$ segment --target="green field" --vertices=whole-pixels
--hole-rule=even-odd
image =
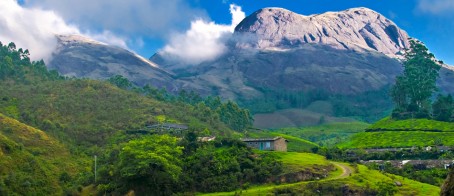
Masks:
[[[248,132],[247,137],[257,138],[276,137],[280,136],[288,140],[288,151],[291,152],[311,152],[311,148],[318,147],[318,145],[312,142],[296,137],[279,133],[266,131],[251,131],[253,132]]]
[[[450,132],[454,132],[454,123],[450,122],[445,122],[433,120],[425,119],[418,119],[396,120],[392,119],[388,117],[381,120],[367,128],[367,130],[374,131],[391,131],[395,130],[404,131],[435,131]]]
[[[362,132],[370,125],[366,123],[357,121],[356,122],[342,123],[333,123],[316,126],[305,127],[295,128],[286,128],[274,130],[271,132],[284,134],[293,136],[305,139],[320,145],[327,146],[331,146],[335,144],[349,139],[353,135],[357,133]]]
[[[397,147],[401,147],[424,146],[435,145],[436,140],[437,141],[441,142],[441,145],[450,146],[454,146],[454,132],[434,132],[412,131],[390,131],[386,132],[367,132],[359,133],[355,135],[348,141],[342,143],[337,146],[343,148],[378,148]]]
[[[315,167],[322,166],[328,166],[332,164],[324,157],[320,155],[309,153],[287,152],[264,152],[266,153],[270,153],[275,155],[279,158],[277,159],[283,162],[284,168],[284,172],[286,173],[295,172],[308,169],[311,169]],[[262,152],[259,153],[263,153],[263,150]]]

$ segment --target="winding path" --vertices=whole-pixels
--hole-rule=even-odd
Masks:
[[[342,174],[341,175],[330,178],[328,179],[337,179],[346,178],[350,176],[353,172],[351,167],[348,166],[343,163],[334,162],[330,162],[339,168],[343,169],[342,170]],[[327,178],[326,180],[328,180]]]
[[[318,181],[326,181],[339,179],[346,178],[350,177],[350,176],[353,172],[352,168],[345,163],[335,162],[329,162],[342,170],[342,172],[340,175],[328,177],[324,179],[311,181],[303,181],[294,183],[278,185],[268,186],[263,186],[255,187],[245,190],[244,191],[241,195],[258,195],[256,194],[263,195],[259,193],[259,192],[267,190],[271,190],[277,188],[295,186],[295,185],[304,184],[311,182]],[[217,193],[213,193],[203,194],[206,195],[210,195],[214,196],[214,195],[218,196],[223,195],[234,195],[238,192],[219,192]]]

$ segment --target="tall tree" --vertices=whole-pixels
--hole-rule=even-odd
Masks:
[[[438,73],[441,66],[436,63],[434,55],[430,53],[423,43],[416,40],[411,40],[410,42],[411,46],[405,56],[406,59],[404,63],[404,73],[396,78],[396,82],[391,91],[391,95],[396,105],[396,111],[407,113],[416,114],[422,115],[421,117],[428,116],[430,109],[430,99],[433,93],[437,90],[436,81],[438,77]]]

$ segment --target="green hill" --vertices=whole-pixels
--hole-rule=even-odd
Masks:
[[[86,176],[86,172],[92,173],[82,168],[90,166],[90,162],[83,156],[78,156],[77,159],[71,155],[67,148],[62,144],[42,131],[26,125],[15,120],[0,114],[0,195],[28,195],[33,192],[37,195],[62,195],[65,193],[71,193],[67,191],[76,188],[68,181],[82,181],[81,177]]]
[[[337,146],[343,148],[379,148],[398,147],[429,146],[437,145],[454,146],[454,123],[444,122],[426,119],[418,119],[396,120],[387,117],[368,127],[365,132],[358,133],[352,136],[350,140],[338,144]]]
[[[411,131],[384,131],[382,132],[365,132],[356,134],[348,141],[338,144],[338,147],[343,148],[378,148],[399,147],[428,146],[439,145],[454,146],[454,132],[433,132]]]
[[[445,122],[427,119],[415,119],[397,120],[387,117],[377,122],[366,129],[366,131],[424,131],[447,132],[454,132],[454,123],[450,122]]]

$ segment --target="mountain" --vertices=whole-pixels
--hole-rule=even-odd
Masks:
[[[150,84],[159,87],[173,88],[172,75],[167,72],[148,60],[138,55],[127,50],[90,39],[80,35],[57,35],[58,45],[51,60],[48,64],[48,68],[56,70],[62,75],[70,77],[98,79],[104,80],[116,75],[121,75],[140,85]]]
[[[372,121],[386,115],[392,104],[389,98],[388,89],[394,82],[396,76],[403,72],[401,60],[409,46],[410,36],[390,20],[375,11],[365,8],[354,8],[343,11],[305,16],[280,8],[263,8],[245,18],[236,28],[233,36],[228,43],[230,50],[218,59],[196,65],[188,65],[183,62],[177,62],[170,55],[157,53],[149,59],[172,73],[188,88],[194,89],[205,94],[216,94],[228,99],[235,99],[256,113],[268,113],[287,108],[303,109],[301,113],[314,102],[325,101],[332,112],[319,114],[314,116],[355,116]],[[454,92],[452,85],[454,79],[452,70],[446,65],[440,72],[439,86],[445,91]],[[256,119],[257,122],[269,121],[269,115],[266,119]],[[299,126],[297,122],[288,125]],[[290,115],[286,121],[292,121]]]
[[[148,60],[126,50],[108,45],[76,35],[59,36],[59,46],[48,68],[55,69],[65,76],[85,77],[96,79],[105,79],[115,75],[122,75],[139,85],[149,84],[159,88],[163,87],[175,92],[180,89],[193,90],[203,95],[218,95],[225,99],[235,100],[256,114],[265,113],[275,113],[282,119],[285,109],[297,109],[299,117],[311,114],[305,121],[309,120],[313,126],[324,116],[352,117],[370,121],[377,120],[387,115],[392,106],[388,91],[396,76],[402,73],[401,59],[409,46],[410,36],[390,20],[375,11],[365,8],[354,8],[343,11],[304,16],[281,8],[263,8],[246,17],[236,28],[233,35],[227,42],[227,52],[216,59],[195,65],[182,62],[168,54],[158,52]],[[445,65],[440,72],[439,87],[445,92],[454,92],[454,72],[450,66]],[[326,107],[319,111],[309,110],[314,103],[324,102]],[[289,126],[301,126],[301,120],[295,121],[289,116],[285,120]],[[258,115],[258,122],[264,122],[275,117],[267,115]],[[255,125],[265,128],[269,125]]]
[[[303,44],[312,43],[328,45],[335,49],[344,49],[358,51],[370,50],[371,51],[377,51],[391,57],[399,56],[404,50],[409,48],[408,36],[406,32],[397,27],[394,23],[380,14],[367,8],[356,8],[350,9],[340,12],[329,12],[321,14],[306,16],[298,14],[282,8],[265,8],[255,12],[240,23],[234,31],[238,34],[251,33],[255,35],[257,39],[250,43],[253,47],[261,49],[266,49],[275,47],[280,48],[299,46]]]

